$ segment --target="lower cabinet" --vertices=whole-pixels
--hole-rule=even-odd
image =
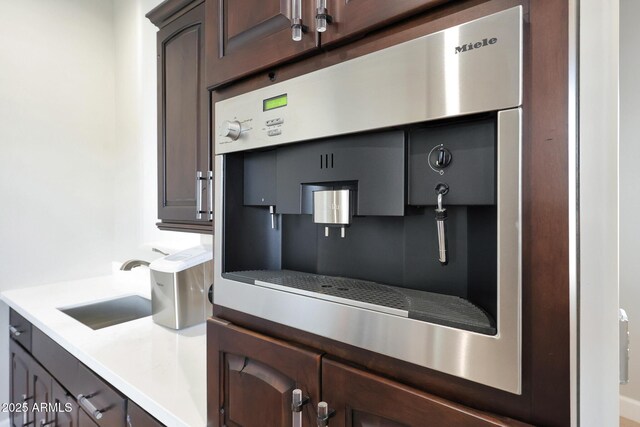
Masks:
[[[13,335],[9,345],[11,370],[10,387],[11,405],[9,409],[11,425],[15,427],[97,427],[158,427],[163,425],[108,384],[47,336],[27,323],[23,323],[19,335],[28,334],[30,341],[18,341]]]
[[[299,413],[303,426],[311,426],[316,424],[316,416],[313,406],[319,403],[321,354],[230,325],[221,324],[210,320],[207,337],[208,369],[208,389],[207,393],[209,425],[233,427],[290,427],[292,423],[292,394],[295,389],[302,390],[303,395],[309,398],[309,403],[301,406]]]
[[[522,423],[483,412],[440,398],[338,361],[317,351],[273,338],[215,319],[208,321],[207,338],[208,424],[215,427],[231,426],[254,427],[295,425],[305,427],[325,425],[332,427],[430,427],[525,426]],[[300,389],[305,399],[300,409],[293,405],[293,389]],[[323,420],[321,406],[326,407],[328,416]],[[295,417],[301,418],[302,424],[294,423]]]

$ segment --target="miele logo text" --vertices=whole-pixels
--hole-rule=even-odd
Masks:
[[[470,43],[455,47],[455,54],[466,52],[470,50],[477,49],[485,46],[492,45],[497,43],[498,39],[494,37],[489,39],[486,38],[480,41],[474,43]]]

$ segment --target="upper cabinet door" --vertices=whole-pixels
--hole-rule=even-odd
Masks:
[[[327,0],[327,12],[332,18],[333,22],[328,24],[326,32],[322,33],[322,45],[327,45],[339,40],[386,25],[419,12],[445,3],[451,0],[403,0],[399,1],[369,0]]]
[[[209,170],[208,117],[209,95],[204,83],[205,64],[204,53],[204,4],[200,4],[160,29],[158,33],[158,136],[159,140],[158,173],[158,217],[164,221],[209,221],[208,213],[197,217],[198,205],[205,209],[207,205],[206,177]],[[202,172],[204,179],[199,182],[196,178],[197,171]]]
[[[283,62],[316,48],[318,39],[314,28],[315,10],[315,0],[206,0],[206,10],[207,28],[212,30],[207,32],[207,78],[209,87],[216,86]],[[303,33],[300,41],[293,41],[292,36],[293,4],[300,4],[301,10],[302,24],[308,27],[307,32]]]

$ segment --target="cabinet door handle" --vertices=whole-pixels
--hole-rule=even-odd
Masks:
[[[213,171],[208,171],[207,182],[208,180],[208,218],[209,220],[213,220],[214,211],[212,210],[214,209],[213,204],[213,200],[214,176]]]
[[[307,404],[310,400],[308,396],[303,396],[302,390],[298,389],[294,389],[292,395],[292,403],[291,407],[292,411],[292,427],[302,427],[302,412],[303,406]]]
[[[619,311],[619,329],[620,361],[620,375],[619,384],[627,384],[629,381],[629,331],[629,322],[627,314],[624,309],[620,308]]]
[[[329,419],[335,415],[335,411],[329,408],[327,402],[319,402],[317,407],[318,411],[317,420],[317,427],[329,427]]]
[[[306,32],[307,28],[302,21],[302,0],[292,0],[291,7],[291,19],[292,37],[293,41],[301,41],[303,32]]]
[[[327,31],[327,25],[333,21],[332,16],[328,14],[327,7],[327,0],[317,0],[316,17],[315,16],[316,22],[316,31],[321,33]]]
[[[12,336],[17,338],[18,337],[22,334],[22,331],[18,330],[15,326],[11,325],[9,325],[9,329],[10,333]]]
[[[31,424],[32,423],[28,421],[28,415],[30,412],[29,410],[24,410],[22,415],[23,417],[23,421],[22,426],[27,426]],[[28,401],[34,396],[29,396],[29,397],[25,394],[22,395],[23,405],[27,405],[27,409],[28,409]]]
[[[196,174],[196,219],[201,220],[203,211],[202,206],[202,194],[203,186],[202,188],[203,182],[203,175],[202,171],[197,171]]]
[[[104,411],[97,409],[89,399],[88,397],[82,394],[78,394],[77,399],[78,403],[92,416],[97,420],[100,420],[103,416]]]

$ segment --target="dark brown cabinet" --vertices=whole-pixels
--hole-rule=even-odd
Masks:
[[[207,40],[206,44],[207,66],[207,83],[210,88],[225,84],[258,71],[269,68],[313,52],[319,52],[319,47],[324,47],[354,37],[447,2],[449,0],[415,0],[393,1],[367,0],[327,0],[327,14],[331,17],[325,32],[317,32],[316,16],[319,11],[317,0],[206,0],[206,14]],[[292,37],[292,5],[300,1],[301,17],[305,30],[300,41],[294,41]]]
[[[206,0],[207,47],[207,80],[210,87],[219,85],[280,63],[313,50],[318,46],[318,39],[313,29],[315,13],[315,0]],[[309,28],[298,42],[292,39],[291,18],[292,3],[300,1],[302,22]]]
[[[320,353],[299,347],[233,326],[210,320],[208,325],[207,340],[208,364],[208,413],[209,423],[214,426],[255,427],[288,427],[292,425],[292,394],[295,389],[300,389],[310,400],[302,409],[303,425],[315,425],[315,413],[313,406],[318,403],[320,395]]]
[[[12,427],[20,427],[29,425],[31,418],[29,411],[24,411],[31,405],[32,388],[31,381],[33,364],[32,359],[15,341],[10,340],[10,363],[11,367],[10,390],[10,395],[11,403],[14,408],[19,408],[19,410],[11,411],[10,418]]]
[[[334,412],[328,425],[334,427],[393,427],[420,426],[444,427],[459,426],[521,426],[525,425],[513,420],[495,416],[460,405],[331,359],[320,352],[273,338],[215,319],[209,319],[207,332],[208,370],[208,423],[217,427],[228,426],[249,427],[276,426],[289,427],[292,423],[292,392],[298,388],[310,400],[302,406],[303,425],[317,425],[317,404],[323,400]]]
[[[404,385],[324,357],[322,365],[322,399],[336,412],[329,423],[330,427],[365,427],[369,426],[386,427],[397,427],[414,426],[437,427],[442,426],[457,427],[524,425],[513,420],[505,419],[474,410],[417,390]]]
[[[327,0],[327,12],[332,18],[332,22],[327,26],[327,30],[322,33],[321,39],[323,46],[392,23],[401,19],[444,3],[450,0],[414,0],[392,1],[366,0]]]
[[[10,393],[12,406],[10,419],[13,427],[33,426],[80,427],[158,427],[162,424],[103,380],[50,338],[11,309],[10,314],[12,320],[22,320],[21,327],[23,331],[29,331],[31,351],[26,350],[18,339],[22,334],[16,336],[13,332],[10,341],[10,362],[11,366]]]
[[[75,399],[59,384],[54,379],[52,387],[52,400],[55,408],[58,408],[62,409],[54,413],[54,417],[55,421],[54,425],[57,427],[75,427],[79,425],[78,418],[79,409]]]
[[[157,35],[158,73],[158,217],[161,221],[157,227],[164,229],[212,233],[211,218],[212,194],[209,190],[212,180],[212,174],[208,116],[209,108],[209,95],[205,83],[205,44],[204,5],[202,1],[190,1],[177,0],[164,2],[146,15],[160,28]]]

